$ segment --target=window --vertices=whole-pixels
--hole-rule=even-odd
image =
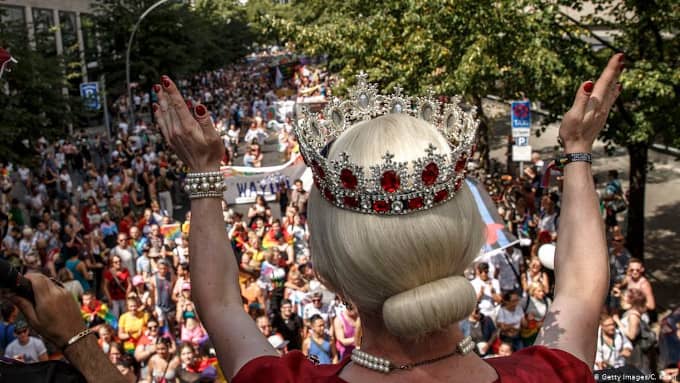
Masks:
[[[83,37],[85,55],[85,59],[86,63],[96,62],[97,58],[97,44],[95,32],[95,27],[94,20],[92,15],[84,14],[80,14],[81,24],[81,29]]]
[[[63,48],[65,53],[75,53],[79,52],[78,45],[76,14],[73,12],[59,11],[60,30],[62,38],[62,42]]]
[[[0,28],[3,32],[12,33],[22,32],[25,36],[26,30],[26,21],[24,8],[16,6],[0,5]]]
[[[34,36],[36,44],[36,48],[40,51],[44,52],[45,55],[55,55],[56,53],[55,33],[54,28],[55,25],[54,20],[54,15],[53,11],[49,9],[33,8],[33,18]]]

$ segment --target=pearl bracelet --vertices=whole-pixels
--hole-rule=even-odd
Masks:
[[[218,171],[213,172],[196,172],[187,174],[186,182],[184,189],[189,195],[189,199],[206,198],[223,198],[223,193],[226,189],[226,186],[224,182],[223,174]]]

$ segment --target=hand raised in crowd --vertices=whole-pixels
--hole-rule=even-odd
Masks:
[[[567,152],[583,152],[590,153],[594,142],[605,125],[609,112],[622,89],[618,80],[624,68],[624,54],[620,53],[611,57],[606,68],[595,83],[588,81],[582,83],[577,93],[572,107],[564,116],[559,131],[559,136]]]
[[[194,107],[195,118],[189,110],[185,101],[173,81],[168,76],[162,76],[160,84],[154,85],[154,90],[158,95],[158,103],[153,103],[154,116],[167,143],[184,163],[193,171],[202,172],[219,170],[219,165],[224,156],[225,149],[218,133],[214,126],[206,106],[197,103]]]

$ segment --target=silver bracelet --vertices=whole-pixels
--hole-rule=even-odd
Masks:
[[[226,189],[226,185],[224,182],[224,178],[222,173],[218,171],[213,172],[193,172],[187,174],[186,182],[184,189],[189,195],[189,199],[206,198],[223,198],[223,193]]]
[[[61,349],[65,350],[68,346],[70,346],[94,332],[94,328],[89,328],[80,332],[68,340],[67,344]]]

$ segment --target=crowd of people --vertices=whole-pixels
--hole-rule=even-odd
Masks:
[[[189,252],[190,213],[176,219],[188,202],[183,186],[188,168],[167,150],[146,111],[156,97],[151,90],[134,95],[135,121],[128,125],[128,103],[124,96],[115,105],[117,124],[113,140],[83,134],[53,142],[42,139],[35,143],[36,159],[33,167],[1,163],[0,231],[3,239],[0,256],[27,273],[39,272],[60,280],[80,304],[84,325],[96,328],[101,349],[131,382],[178,382],[218,380],[220,376],[213,349],[191,297],[191,256]],[[361,321],[355,308],[327,291],[315,275],[310,256],[306,218],[308,193],[300,180],[293,180],[294,187],[277,193],[278,209],[272,209],[262,195],[242,214],[223,201],[225,230],[240,268],[239,279],[244,308],[273,347],[283,354],[296,349],[320,364],[336,363],[361,345]],[[539,153],[534,154],[532,163],[521,175],[513,177],[492,172],[478,174],[493,196],[508,230],[521,239],[520,245],[492,254],[481,254],[467,274],[477,294],[478,306],[459,326],[476,343],[475,352],[484,357],[505,356],[533,344],[550,306],[555,282],[551,270],[544,267],[538,255],[541,246],[557,242],[560,207],[560,179],[549,176]],[[659,320],[651,284],[645,277],[644,263],[627,252],[618,217],[625,208],[625,194],[614,170],[602,192],[602,209],[610,245],[611,292],[603,309],[594,370],[631,365],[647,372],[663,370],[676,375],[680,356],[680,310]],[[190,102],[207,106],[224,138],[227,154],[222,165],[262,166],[265,142],[275,135],[283,162],[297,150],[290,116],[277,116],[270,107],[278,100],[276,80],[267,66],[241,65],[197,75],[177,82]],[[60,357],[56,349],[33,334],[9,301],[1,302],[0,346],[5,356],[31,362]],[[317,71],[300,66],[290,81],[300,96],[329,94],[328,81]]]
[[[549,248],[558,242],[557,231],[560,219],[561,175],[557,172],[549,170],[550,164],[542,159],[540,153],[534,152],[530,163],[521,175],[513,177],[502,173],[499,166],[492,166],[489,172],[479,171],[475,175],[484,181],[508,230],[519,239],[519,244],[504,251],[481,256],[468,274],[478,295],[478,308],[460,327],[476,340],[478,353],[483,356],[505,355],[533,344],[549,309],[554,291],[554,274],[539,257],[542,246]],[[660,320],[651,282],[645,277],[644,261],[632,256],[625,246],[624,226],[627,201],[618,172],[611,169],[599,190],[601,210],[606,229],[610,262],[610,290],[601,314],[594,370],[633,366],[648,374],[653,372],[668,377],[677,376],[680,359],[680,310],[676,309]]]

